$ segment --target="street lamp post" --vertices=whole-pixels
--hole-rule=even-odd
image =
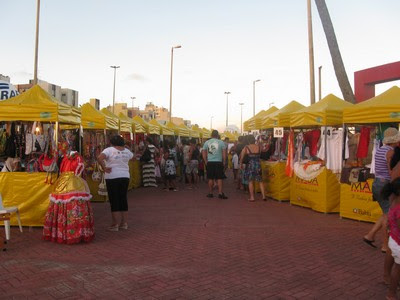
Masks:
[[[242,119],[242,111],[244,103],[239,103],[239,104],[241,108],[241,116],[240,121],[241,129],[241,133],[243,133],[243,128],[242,124],[243,126]]]
[[[211,116],[210,126],[210,130],[212,130],[212,121],[214,117],[215,116]]]
[[[40,0],[37,0],[37,5],[36,24],[36,29],[35,46],[35,50],[34,69],[34,75],[33,84],[36,85],[38,81],[37,71],[38,67],[38,52],[39,34],[39,25],[40,7]]]
[[[115,112],[115,92],[116,76],[116,69],[120,68],[120,66],[109,66],[114,69],[114,78],[113,93],[113,115]]]
[[[134,99],[136,99],[136,97],[130,97],[132,101],[132,110],[131,115],[132,119],[134,116],[133,117],[134,111]]]
[[[228,98],[230,93],[231,95],[231,92],[227,91],[229,92],[224,92],[225,95],[226,93],[226,128],[228,125]]]
[[[173,69],[173,57],[174,49],[182,48],[181,47],[181,45],[178,45],[171,48],[171,61],[170,78],[170,103],[169,111],[170,113],[169,120],[171,123],[172,115],[172,87]]]
[[[254,80],[253,83],[253,116],[255,116],[255,84],[256,82],[260,82],[262,80],[258,79],[256,80]]]

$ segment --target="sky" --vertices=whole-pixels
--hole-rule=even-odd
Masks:
[[[150,0],[146,1],[126,0],[105,1],[101,0],[41,0],[38,75],[39,79],[79,91],[79,105],[88,102],[90,98],[100,98],[102,107],[112,104],[114,71],[109,67],[115,65],[120,66],[116,74],[116,102],[124,102],[132,105],[131,97],[136,97],[133,104],[143,109],[147,101],[169,109],[169,100],[171,47],[180,44],[182,48],[174,50],[172,114],[209,129],[212,116],[213,127],[222,130],[226,121],[226,90],[231,93],[228,98],[228,123],[240,126],[240,102],[244,103],[243,108],[243,122],[253,116],[253,80],[261,79],[256,84],[255,112],[266,109],[272,104],[279,108],[294,100],[308,106],[310,102],[308,54],[307,0],[284,0],[280,1],[264,0],[167,0]],[[400,17],[400,0],[326,0],[350,83],[354,87],[354,72],[360,70],[400,60]],[[13,84],[27,83],[33,76],[36,11],[36,0],[1,0],[0,25],[2,29],[1,41],[0,74],[10,76]],[[335,76],[326,40],[314,1],[312,7],[316,88],[318,98],[318,66],[322,66],[322,96],[332,93],[343,99]],[[400,81],[377,85],[376,92],[381,93]]]

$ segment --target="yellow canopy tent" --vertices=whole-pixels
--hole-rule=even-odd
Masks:
[[[229,141],[232,142],[237,141],[237,138],[233,133],[229,132],[224,132],[222,135],[223,138],[227,138],[225,137],[229,138]]]
[[[169,128],[174,130],[176,136],[177,135],[178,135],[182,137],[189,137],[189,130],[182,128],[174,124],[174,123],[169,122],[165,125]]]
[[[363,124],[370,123],[368,124],[379,123],[389,123],[393,122],[397,123],[400,122],[400,87],[394,86],[383,93],[370,99],[344,109],[343,116],[343,122],[349,124]]]
[[[154,125],[158,127],[160,131],[160,134],[164,135],[173,136],[174,134],[174,130],[163,125],[158,122],[157,120],[153,119],[149,122],[149,124]]]
[[[294,112],[290,116],[290,127],[319,126],[330,126],[339,125],[343,123],[343,110],[354,105],[341,99],[332,94],[330,94],[325,97],[316,103],[310,106]]]
[[[261,130],[263,128],[262,125],[264,118],[265,118],[275,112],[278,111],[278,108],[274,106],[273,106],[266,110],[262,111],[259,115],[255,120],[255,124],[253,129],[257,130]]]
[[[132,126],[128,121],[124,120],[122,120],[117,116],[104,107],[101,111],[102,113],[116,120],[119,125],[119,131],[127,133],[132,132]]]
[[[276,127],[290,127],[290,115],[294,112],[304,108],[305,106],[295,101],[292,101],[279,110],[276,111],[270,114],[265,117],[264,118],[262,122],[262,128],[264,129]]]
[[[181,128],[185,131],[187,130],[189,135],[187,136],[195,138],[199,138],[200,136],[198,132],[193,130],[189,128],[183,124],[179,124],[181,125],[177,125],[177,127]]]
[[[203,139],[207,139],[211,138],[211,133],[208,129],[204,128],[202,129],[203,133]]]
[[[21,94],[12,98],[0,102],[0,120],[5,121],[31,121],[52,122],[56,122],[68,124],[81,124],[81,114],[78,108],[67,105],[58,100],[50,95],[38,85],[32,86],[32,88]]]
[[[118,130],[118,123],[116,119],[112,118],[97,110],[89,103],[86,103],[81,106],[81,111],[82,115],[81,120],[82,127],[85,129],[101,129],[114,130]]]
[[[146,128],[148,134],[151,134],[160,135],[160,130],[158,126],[151,124],[150,124],[142,119],[141,117],[137,115],[132,119],[136,122],[140,124],[145,128]]]
[[[194,131],[195,131],[199,134],[199,138],[203,138],[203,133],[202,129],[197,126],[199,125],[193,125],[191,129]]]
[[[137,133],[145,133],[146,131],[146,130],[142,125],[137,122],[136,122],[131,118],[130,118],[122,113],[120,113],[118,117],[119,117],[120,120],[123,120],[130,123],[131,124],[132,132]]]
[[[43,226],[45,216],[49,203],[49,194],[53,192],[54,186],[44,183],[47,176],[46,172],[37,172],[33,173],[21,172],[2,172],[0,175],[0,187],[3,199],[3,203],[5,207],[18,206],[20,214],[21,221],[24,226]],[[58,133],[57,126],[58,123],[74,125],[80,125],[81,121],[81,113],[79,109],[63,103],[51,96],[39,86],[36,85],[27,91],[15,97],[0,102],[0,120],[5,121],[37,121],[51,123],[56,123],[56,127],[55,132]],[[13,225],[17,224],[17,220],[13,216],[10,221]]]
[[[259,117],[265,113],[265,112],[266,111],[262,110],[255,115],[246,121],[244,122],[245,130],[247,131],[256,130],[256,121]]]

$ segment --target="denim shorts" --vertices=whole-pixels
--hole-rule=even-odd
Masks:
[[[372,185],[372,189],[373,199],[378,202],[381,208],[383,213],[386,214],[388,213],[390,206],[390,204],[389,199],[383,197],[381,193],[382,190],[385,185],[391,181],[388,180],[379,178],[375,178]]]

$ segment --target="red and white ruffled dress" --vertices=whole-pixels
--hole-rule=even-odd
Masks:
[[[64,156],[60,169],[61,173],[55,184],[55,188],[52,194],[50,194],[50,204],[46,213],[43,231],[43,239],[58,243],[71,244],[82,242],[90,242],[94,237],[94,220],[90,200],[92,196],[85,180],[80,177],[84,167],[82,158],[78,153]]]

